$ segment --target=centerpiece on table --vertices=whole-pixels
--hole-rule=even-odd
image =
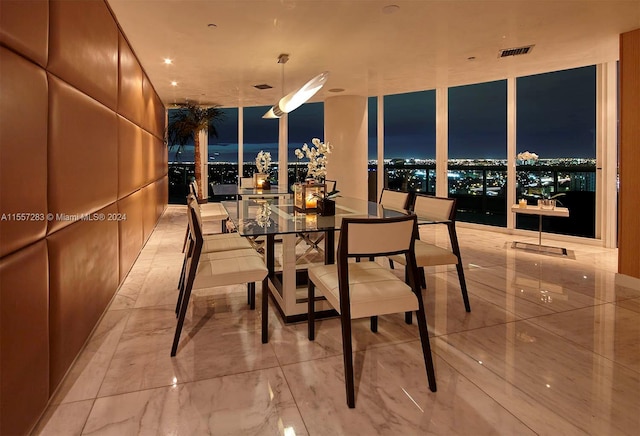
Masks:
[[[271,156],[270,152],[264,152],[262,149],[258,154],[255,161],[256,167],[258,171],[257,173],[254,173],[254,187],[258,189],[270,189],[270,183],[268,179],[269,176],[268,171],[271,164]]]
[[[306,158],[310,160],[307,164],[307,173],[305,182],[298,181],[294,185],[294,209],[300,212],[313,212],[318,210],[318,200],[323,199],[326,195],[326,185],[324,181],[326,174],[327,155],[330,154],[333,147],[330,143],[321,142],[318,138],[312,138],[312,146],[304,144],[301,149],[296,149],[294,152],[298,159]]]

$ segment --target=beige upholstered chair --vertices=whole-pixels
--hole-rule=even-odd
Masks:
[[[240,188],[245,189],[249,189],[254,188],[254,181],[253,177],[244,178],[244,177],[240,179]]]
[[[455,226],[455,216],[456,210],[455,203],[455,199],[430,196],[421,194],[416,194],[413,203],[413,211],[419,217],[423,217],[438,220],[447,221],[447,225],[450,238],[450,247],[444,248],[423,241],[417,240],[415,244],[415,250],[416,262],[422,276],[423,283],[426,285],[424,278],[424,267],[430,266],[447,265],[456,265],[458,275],[464,304],[466,312],[470,312],[470,307],[463,267]],[[391,256],[390,261],[406,264],[403,256]],[[410,321],[409,316],[406,321]]]
[[[203,234],[203,242],[202,253],[208,253],[247,249],[253,248],[249,241],[245,238],[241,237],[238,233],[225,233],[223,234]],[[202,227],[202,219],[200,213],[200,206],[193,195],[189,195],[187,199],[188,207],[192,207],[196,213],[196,218],[201,229]],[[249,282],[247,292],[248,303],[253,311],[255,308],[255,284]],[[183,289],[183,282],[185,278],[187,261],[188,250],[185,254],[178,287],[182,291]],[[176,315],[179,311],[179,303],[182,297],[179,297],[176,309]]]
[[[267,310],[268,298],[268,271],[261,256],[252,249],[241,249],[221,252],[203,253],[204,240],[195,209],[190,204],[188,217],[190,228],[185,277],[177,305],[179,309],[178,319],[171,352],[171,357],[176,354],[190,296],[193,289],[199,289],[262,281],[262,304],[263,310]],[[267,343],[268,333],[266,323],[266,316],[263,316],[262,342]]]
[[[415,264],[414,244],[417,233],[417,224],[415,215],[378,219],[358,218],[343,218],[338,246],[338,265],[326,265],[309,268],[308,323],[309,340],[314,340],[315,334],[314,314],[315,308],[315,294],[316,288],[340,314],[342,334],[347,405],[351,408],[355,407],[355,396],[352,353],[351,319],[367,317],[371,317],[371,330],[377,332],[377,316],[399,312],[416,311],[429,386],[432,391],[436,392],[436,381],[428,335],[424,306],[420,289],[417,283],[417,268]],[[397,277],[394,273],[375,262],[365,262],[361,263],[349,262],[349,258],[375,256],[384,256],[392,254],[405,256],[410,285]]]
[[[409,209],[410,194],[407,192],[403,192],[384,189],[381,194],[379,203],[386,208],[401,210]]]
[[[208,203],[204,203],[200,205],[200,211],[202,219],[208,221],[221,221],[221,230],[224,234],[227,230],[226,221],[228,218],[228,214],[226,210],[220,202],[212,202]],[[190,194],[195,196],[196,200],[198,199],[197,191],[198,193],[197,184],[195,180],[190,184]]]

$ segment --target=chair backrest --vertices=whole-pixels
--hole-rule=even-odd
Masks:
[[[189,194],[190,194],[196,197],[197,200],[198,196],[198,185],[195,179],[189,183]]]
[[[188,208],[187,213],[189,229],[188,236],[188,240],[186,252],[187,261],[186,265],[187,279],[192,285],[195,276],[203,244],[204,244],[201,224],[201,220],[199,216],[199,205],[195,197],[190,195],[188,198]]]
[[[417,220],[414,214],[387,218],[343,218],[338,245],[338,256],[352,257],[382,256],[403,253],[412,250],[417,231]]]
[[[245,178],[244,177],[240,179],[240,188],[254,188],[254,181],[253,177]]]
[[[381,194],[379,203],[386,208],[396,209],[403,210],[409,208],[409,193],[384,189]]]
[[[456,200],[452,198],[430,196],[422,194],[416,194],[414,198],[412,209],[416,215],[433,218],[439,220],[448,220],[455,221],[456,207],[455,209]]]

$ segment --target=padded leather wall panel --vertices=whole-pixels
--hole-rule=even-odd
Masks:
[[[29,1],[19,0],[1,0],[0,5],[0,41],[17,52],[37,63],[44,68],[47,64],[48,42],[49,5],[47,0],[33,0]]]
[[[156,151],[154,148],[154,136],[150,133],[144,131],[142,135],[143,137],[143,152],[144,160],[143,164],[144,168],[144,174],[145,184],[151,183],[157,179],[155,176],[155,167]]]
[[[157,212],[156,203],[158,195],[157,194],[157,187],[155,182],[144,187],[142,191],[143,191],[144,204],[143,209],[143,229],[144,241],[147,241],[154,228],[157,221]]]
[[[50,104],[48,180],[49,208],[50,213],[79,214],[92,212],[116,201],[118,178],[117,115],[101,104],[69,86],[53,76],[49,75]],[[67,225],[69,221],[55,220],[49,223],[48,234]]]
[[[122,117],[118,117],[118,198],[122,198],[137,190],[147,182],[146,177],[146,164],[144,161],[144,156],[143,149],[145,145],[143,142],[143,135],[149,135],[144,130]]]
[[[118,222],[119,228],[119,251],[120,281],[122,281],[135,261],[143,245],[143,199],[144,201],[143,191],[140,190],[118,201],[118,212],[127,218]]]
[[[143,79],[143,95],[145,107],[145,119],[143,126],[156,137],[164,138],[165,116],[165,108],[155,92],[146,74]]]
[[[154,179],[160,178],[168,172],[167,154],[167,150],[162,140],[154,137],[153,146],[156,152],[155,161],[155,169],[154,173],[155,175]]]
[[[158,190],[156,208],[156,215],[159,219],[163,213],[167,206],[168,196],[168,177],[164,176],[157,184]]]
[[[118,238],[118,221],[105,219],[94,221],[79,221],[47,237],[49,250],[50,288],[50,385],[52,392],[62,378],[86,340],[115,292],[119,283]],[[117,212],[117,208],[114,204],[98,211],[106,215]]]
[[[82,1],[52,0],[50,4],[50,41],[48,70],[64,80],[112,109],[116,111],[118,92],[118,55],[119,33],[117,26],[105,2],[101,1]]]
[[[5,435],[26,434],[33,425],[48,401],[49,391],[48,277],[46,240],[42,240],[0,260],[0,434]]]
[[[2,189],[0,196],[0,217],[5,214],[5,220],[0,219],[0,258],[45,236],[47,225],[45,218],[47,211],[47,80],[45,71],[35,64],[15,54],[4,47],[0,47],[0,117],[2,126],[0,130],[0,185]],[[27,220],[19,221],[14,218],[24,218],[24,216],[10,216],[15,213],[34,213],[43,215],[27,216]]]
[[[124,37],[120,33],[119,57],[119,81],[118,104],[118,113],[140,126],[144,126],[144,120],[145,110],[144,101],[141,97],[142,93],[143,71],[139,64],[137,59]]]

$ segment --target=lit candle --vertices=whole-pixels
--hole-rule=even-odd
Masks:
[[[519,207],[522,208],[526,208],[527,206],[527,200],[525,199],[520,199],[519,202]]]
[[[257,188],[262,188],[264,184],[264,180],[262,179],[258,179],[257,182]]]
[[[314,196],[310,195],[306,197],[306,208],[316,208],[317,204],[317,200]]]

